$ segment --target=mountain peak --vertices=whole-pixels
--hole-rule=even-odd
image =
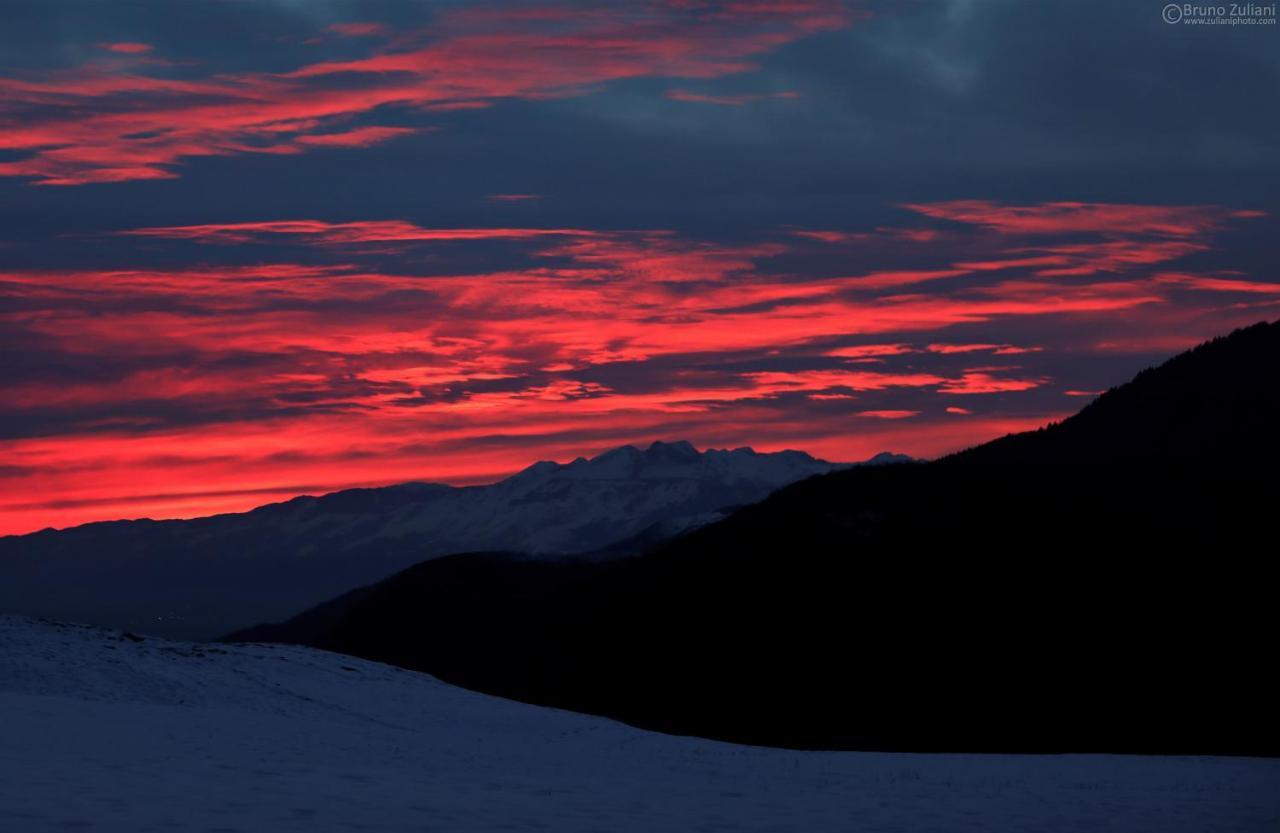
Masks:
[[[880,465],[916,462],[916,459],[909,455],[888,451],[884,451],[876,454],[867,460],[863,461],[862,465]]]
[[[579,460],[568,466],[553,466],[538,471],[553,477],[563,474],[572,477],[612,479],[680,479],[685,478],[719,480],[743,478],[753,480],[762,476],[773,482],[781,476],[789,480],[831,470],[837,466],[796,451],[758,453],[749,448],[700,450],[688,440],[656,440],[646,446],[624,445],[604,452],[587,460]]]
[[[656,458],[672,460],[697,460],[702,454],[689,442],[685,440],[671,442],[657,441],[652,442],[644,452],[646,456]]]

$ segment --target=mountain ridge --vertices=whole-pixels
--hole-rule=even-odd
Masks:
[[[416,482],[298,497],[245,512],[182,520],[105,522],[0,539],[0,610],[101,623],[165,635],[210,638],[233,629],[293,615],[342,592],[374,582],[428,557],[479,549],[516,550],[544,558],[591,552],[617,557],[621,543],[637,537],[636,547],[652,544],[654,534],[680,534],[799,479],[841,468],[801,452],[758,453],[748,449],[698,451],[689,443],[654,442],[643,449],[628,445],[570,463],[540,462],[493,484],[460,487]]]
[[[590,464],[629,448],[642,456],[650,453],[667,454],[666,449],[673,447],[687,448],[693,451],[694,456],[712,454],[741,454],[752,457],[764,456],[783,457],[816,465],[840,466],[912,461],[910,456],[886,451],[858,463],[829,463],[800,450],[786,449],[775,452],[758,452],[750,446],[720,449],[709,447],[701,453],[687,440],[668,441],[656,440],[643,449],[634,444],[625,444],[602,452],[593,457],[580,456],[566,464],[551,460],[537,461],[512,474],[487,483],[456,485],[431,480],[411,480],[379,486],[355,486],[317,494],[303,493],[278,501],[262,504],[246,510],[183,518],[154,518],[148,517],[120,518],[86,522],[66,527],[47,527],[24,533],[0,535],[0,540],[63,532],[89,527],[135,523],[159,523],[199,521],[245,515],[297,503],[307,503],[337,496],[397,491],[418,491],[423,494],[456,490],[482,489],[530,474],[563,471],[585,464]]]

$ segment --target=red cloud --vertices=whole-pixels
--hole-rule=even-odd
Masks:
[[[980,200],[963,200],[949,202],[904,204],[904,207],[929,217],[985,227],[1005,234],[1060,234],[1077,232],[1137,235],[1151,234],[1174,237],[1192,237],[1217,228],[1230,219],[1262,216],[1262,212],[1229,210],[1219,206],[1164,206],[1063,202],[1022,205],[1013,205]]]
[[[872,344],[838,348],[826,351],[826,355],[857,360],[874,359],[886,356],[894,356],[914,352],[912,346],[905,344]]]
[[[905,419],[920,415],[920,411],[912,410],[901,410],[885,409],[883,410],[870,410],[860,411],[856,414],[862,417],[891,420]]]
[[[1022,347],[1005,344],[930,344],[925,348],[928,352],[944,354],[968,353],[986,351],[999,355],[1015,354],[1031,352],[1036,352],[1042,349],[1038,347]]]
[[[876,290],[906,286],[965,275],[969,270],[957,268],[934,270],[913,270],[876,272],[844,279],[843,284],[849,289]]]
[[[501,239],[528,239],[551,236],[570,236],[584,239],[597,236],[596,232],[577,229],[497,228],[460,228],[446,229],[424,228],[409,222],[397,220],[336,223],[313,220],[289,220],[146,228],[120,232],[125,235],[178,239],[188,239],[214,243],[241,243],[277,235],[292,236],[328,244],[417,241],[467,241]]]
[[[296,142],[301,145],[312,146],[343,147],[366,147],[386,141],[393,138],[418,132],[412,128],[378,127],[365,127],[342,132],[298,136]]]
[[[385,24],[370,22],[348,22],[346,23],[336,23],[326,27],[328,31],[348,37],[359,37],[378,36],[387,34],[389,30]]]
[[[1256,281],[1235,278],[1223,278],[1205,275],[1183,274],[1162,274],[1155,277],[1157,282],[1171,286],[1200,291],[1254,294],[1280,294],[1280,282]]]
[[[969,395],[1006,392],[1023,391],[1038,387],[1045,383],[1045,379],[1022,379],[998,378],[986,372],[971,371],[964,373],[958,380],[949,380],[938,388],[940,393]]]
[[[127,54],[131,55],[148,53],[152,51],[153,47],[149,44],[138,42],[117,42],[113,43],[104,43],[99,45],[105,50],[120,54]]]
[[[442,12],[427,30],[408,34],[365,58],[309,64],[284,73],[211,74],[197,81],[160,78],[123,71],[106,74],[101,67],[49,71],[35,80],[0,78],[0,149],[27,153],[24,158],[0,163],[0,176],[27,176],[47,186],[175,177],[174,166],[189,158],[247,153],[294,154],[319,146],[362,146],[402,134],[388,127],[340,131],[354,118],[392,110],[411,115],[432,110],[484,106],[503,99],[546,99],[577,95],[608,82],[643,77],[711,78],[752,69],[752,58],[816,32],[847,25],[851,14],[834,0],[791,3],[785,14],[772,6],[745,2],[701,9],[669,4],[597,11],[531,7],[519,11],[466,8]],[[337,24],[350,32],[363,31],[368,24]]]

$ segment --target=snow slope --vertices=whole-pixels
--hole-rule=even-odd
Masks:
[[[228,646],[131,639],[115,631],[0,616],[0,830],[27,833],[81,829],[125,833],[166,830],[231,831],[671,831],[1057,831],[1182,833],[1272,831],[1280,828],[1280,761],[1256,759],[807,753],[746,747],[652,734],[603,720],[495,699],[448,686],[430,677],[309,649],[256,645]]]

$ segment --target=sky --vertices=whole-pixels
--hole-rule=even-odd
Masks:
[[[543,458],[565,461],[626,443],[687,439],[701,447],[799,448],[832,460],[861,460],[885,449],[927,458],[1066,416],[1144,367],[1234,327],[1279,317],[1280,33],[1275,25],[1197,26],[1164,22],[1161,2],[670,0],[610,4],[321,0],[6,0],[0,39],[0,535],[107,519],[189,517],[243,509],[305,493],[408,481],[489,482]]]

